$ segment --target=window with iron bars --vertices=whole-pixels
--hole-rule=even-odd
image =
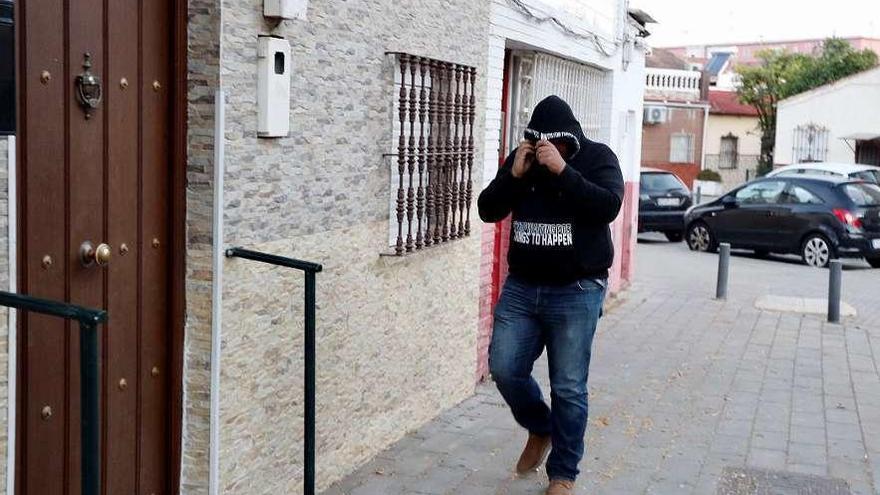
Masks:
[[[828,147],[829,129],[813,123],[798,126],[794,129],[793,144],[793,163],[816,162],[826,161]]]
[[[723,169],[736,169],[738,160],[738,137],[733,135],[732,132],[726,135],[721,137],[720,156],[718,168]]]
[[[610,99],[610,82],[607,71],[585,64],[565,59],[545,53],[519,50],[512,52],[510,77],[512,81],[509,103],[510,113],[507,127],[508,133],[506,141],[509,148],[503,154],[511,153],[519,144],[535,105],[547,96],[557,95],[567,102],[581,125],[585,135],[591,140],[607,142],[609,138],[608,103]]]
[[[472,172],[474,163],[474,136],[476,71],[474,67],[402,53],[393,53],[395,60],[394,132],[397,146],[392,150],[392,182],[390,244],[398,256],[468,236],[471,231],[470,213],[473,196]]]

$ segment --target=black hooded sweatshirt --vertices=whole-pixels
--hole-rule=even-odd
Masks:
[[[607,278],[614,254],[609,225],[617,216],[622,204],[624,184],[617,157],[608,146],[587,139],[568,104],[558,96],[550,96],[535,106],[526,136],[568,140],[570,157],[565,157],[567,165],[558,176],[536,161],[522,178],[515,178],[511,173],[516,151],[510,154],[494,179],[480,195],[478,202],[480,218],[486,222],[499,222],[512,213],[512,219],[508,257],[510,273],[537,285],[563,285],[585,278]]]

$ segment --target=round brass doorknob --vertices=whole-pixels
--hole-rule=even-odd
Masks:
[[[105,243],[100,243],[95,250],[95,262],[100,266],[106,266],[110,262],[112,250],[111,250],[110,246]]]
[[[85,241],[80,248],[80,255],[83,266],[88,267],[96,264],[99,266],[105,266],[109,264],[111,257],[112,249],[107,243],[101,243],[95,246],[89,241]]]

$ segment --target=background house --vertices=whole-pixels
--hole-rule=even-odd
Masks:
[[[880,68],[874,68],[794,96],[779,102],[778,107],[774,160],[776,166],[813,161],[824,161],[842,163],[859,163],[880,165],[880,115],[876,110],[880,105]]]
[[[663,49],[684,60],[689,66],[698,70],[704,70],[709,73],[710,85],[721,90],[735,90],[739,83],[739,78],[735,71],[736,65],[751,65],[761,63],[756,54],[763,50],[783,50],[793,53],[813,54],[820,50],[825,38],[808,39],[721,44],[699,44],[693,45],[664,47]],[[846,37],[841,39],[848,41],[856,50],[870,49],[880,54],[880,39],[867,37]]]
[[[708,96],[709,82],[705,73],[690,69],[688,64],[670,52],[655,49],[646,62],[642,139],[641,165],[671,171],[680,177],[690,187],[703,166],[705,141],[709,108]]]
[[[778,50],[784,50],[794,53],[804,53],[809,54],[821,49],[822,45],[826,38],[814,38],[797,40],[761,41],[741,43],[717,44],[697,44],[691,45],[662,47],[686,61],[702,61],[709,60],[714,53],[732,53],[736,62],[742,64],[751,64],[758,63],[757,53],[765,49]],[[846,37],[840,38],[847,41],[857,50],[868,48],[880,54],[880,39],[867,37]]]
[[[709,90],[710,109],[707,124],[705,147],[706,151],[704,169],[717,171],[721,176],[724,189],[727,190],[755,177],[760,151],[760,139],[761,135],[758,125],[757,110],[753,107],[740,103],[736,91]]]

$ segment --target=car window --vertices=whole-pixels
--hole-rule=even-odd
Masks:
[[[669,173],[642,173],[640,177],[640,192],[652,191],[651,192],[659,191],[663,192],[675,190],[687,190],[686,186],[673,174]]]
[[[849,183],[841,186],[846,195],[858,206],[880,206],[880,185],[869,183]]]
[[[874,183],[880,183],[880,175],[877,171],[869,170],[863,170],[865,171],[855,172],[849,175],[850,178],[863,180]]]
[[[822,200],[817,196],[803,187],[796,185],[791,185],[780,195],[779,202],[789,204],[822,204]]]
[[[779,181],[767,181],[751,184],[739,190],[735,195],[737,203],[745,205],[756,204],[772,204],[778,202],[779,197],[785,187],[785,182]]]

